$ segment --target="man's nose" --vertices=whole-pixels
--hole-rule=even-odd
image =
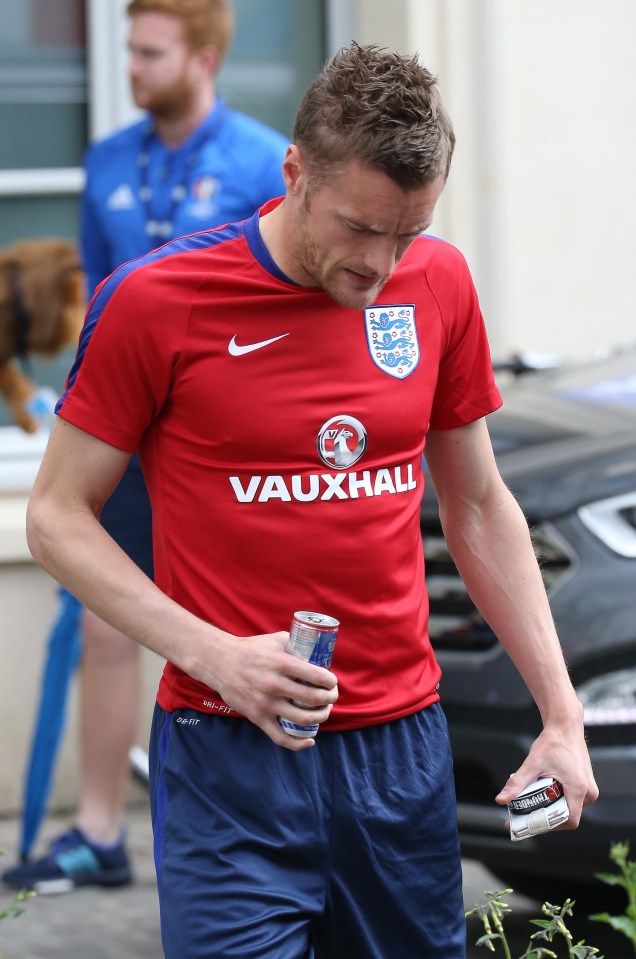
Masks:
[[[379,276],[389,276],[393,271],[397,264],[397,246],[394,240],[389,237],[375,237],[370,241],[365,250],[363,259],[365,267]]]

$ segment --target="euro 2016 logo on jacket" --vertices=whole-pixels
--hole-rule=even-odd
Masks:
[[[210,175],[205,175],[195,179],[190,188],[190,195],[187,206],[187,215],[203,220],[214,216],[218,211],[220,188],[220,183],[218,179]]]
[[[352,416],[344,415],[339,415],[333,417],[325,423],[318,433],[317,446],[320,457],[329,468],[339,470],[348,469],[361,458],[367,448],[367,433],[361,422]]]
[[[414,371],[418,364],[420,356],[420,351],[415,322],[415,306],[411,304],[396,304],[369,307],[364,310],[365,323],[370,354],[376,365],[384,372],[398,379],[404,379]]]

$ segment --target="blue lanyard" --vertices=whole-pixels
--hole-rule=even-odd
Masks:
[[[155,215],[152,208],[153,190],[149,181],[150,154],[151,142],[155,135],[151,121],[147,124],[143,136],[141,148],[137,160],[140,177],[139,197],[144,208],[145,231],[149,239],[166,240],[172,236],[175,218],[180,205],[187,195],[191,174],[198,162],[200,152],[205,142],[217,134],[223,119],[224,107],[222,101],[218,101],[216,108],[191,139],[181,163],[181,174],[177,183],[172,186],[169,196],[171,203],[166,217],[161,218]]]

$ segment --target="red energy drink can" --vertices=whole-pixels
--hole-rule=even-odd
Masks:
[[[290,629],[290,639],[286,648],[287,652],[315,665],[327,668],[331,665],[339,624],[338,620],[325,614],[306,611],[298,611],[294,613]],[[320,726],[316,723],[301,725],[279,717],[279,723],[288,735],[300,738],[314,738]],[[294,700],[294,705],[303,705],[302,702]]]

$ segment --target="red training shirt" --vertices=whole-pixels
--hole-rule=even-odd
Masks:
[[[421,464],[428,429],[453,429],[480,418],[500,406],[476,293],[462,255],[447,243],[423,234],[414,241],[372,307],[359,312],[339,306],[324,292],[295,285],[275,266],[260,238],[257,213],[247,221],[176,240],[119,268],[98,290],[90,306],[73,369],[57,411],[64,419],[115,447],[140,454],[152,505],[156,584],[174,600],[197,615],[238,637],[288,629],[294,610],[307,609],[334,615],[341,623],[332,667],[338,677],[340,696],[324,729],[346,729],[392,720],[436,702],[440,672],[427,635],[428,610],[418,510],[424,482]],[[236,716],[216,693],[167,663],[158,692],[159,704],[169,711],[181,707]]]

